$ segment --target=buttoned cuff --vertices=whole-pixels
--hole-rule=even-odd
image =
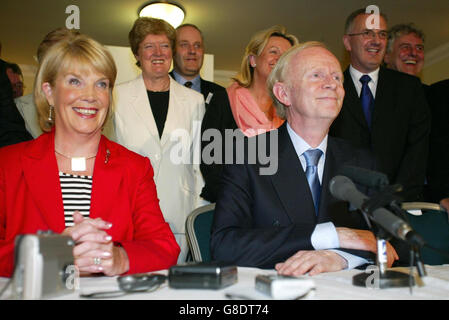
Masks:
[[[337,250],[329,250],[338,254],[347,261],[347,268],[344,270],[350,270],[362,265],[369,263],[369,261],[365,259],[343,251]]]
[[[311,241],[312,245],[315,250],[322,250],[335,248],[339,248],[339,241],[337,232],[335,227],[332,222],[317,224],[313,232],[311,237]]]

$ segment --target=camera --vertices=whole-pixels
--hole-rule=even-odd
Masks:
[[[74,265],[74,260],[72,252],[74,243],[71,237],[61,235],[50,232],[39,232],[35,235],[20,235],[15,238],[15,261],[14,272],[12,282],[12,299],[37,299],[48,298],[53,296],[72,292],[75,288],[78,275],[77,271]]]

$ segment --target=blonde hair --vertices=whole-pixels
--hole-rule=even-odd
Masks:
[[[299,43],[292,47],[283,54],[280,58],[271,72],[267,80],[267,89],[273,102],[274,102],[277,114],[281,119],[286,119],[286,106],[281,102],[277,98],[273,93],[273,89],[274,85],[278,82],[285,82],[286,78],[287,72],[290,68],[290,62],[291,58],[300,52],[306,49],[314,47],[320,47],[326,49],[328,48],[322,43],[317,41],[307,41],[309,42]]]
[[[61,40],[50,47],[43,57],[36,76],[34,87],[34,99],[38,114],[38,118],[41,129],[45,132],[50,132],[55,122],[49,120],[50,106],[41,85],[47,82],[54,88],[57,77],[62,73],[69,70],[74,66],[80,67],[82,71],[94,69],[97,72],[104,75],[109,81],[110,104],[108,110],[108,115],[105,120],[105,122],[112,113],[110,109],[112,104],[112,90],[114,86],[117,72],[116,66],[112,56],[104,46],[88,36],[79,34],[72,37],[68,37]]]
[[[140,43],[144,40],[146,36],[150,34],[161,35],[166,35],[170,43],[171,49],[174,50],[176,41],[176,31],[169,23],[164,20],[160,19],[145,17],[140,17],[135,21],[133,26],[129,33],[128,37],[130,45],[132,51],[135,56],[137,55]],[[140,62],[135,63],[140,67]]]
[[[50,47],[59,41],[65,38],[80,35],[80,32],[76,30],[72,30],[65,28],[61,27],[54,30],[48,33],[41,42],[37,50],[37,54],[36,56],[39,64],[42,60],[44,55]]]
[[[276,25],[266,29],[258,32],[252,37],[245,50],[242,60],[239,74],[233,79],[242,87],[248,87],[251,85],[253,78],[253,73],[254,69],[250,63],[250,56],[258,56],[261,54],[268,42],[271,37],[281,37],[289,41],[292,46],[296,45],[298,43],[298,39],[292,34],[287,34],[287,31],[285,27],[280,25]]]

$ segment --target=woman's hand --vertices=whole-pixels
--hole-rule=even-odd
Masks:
[[[68,235],[72,237],[76,244],[73,250],[75,264],[79,269],[80,275],[85,275],[95,273],[103,273],[109,276],[121,274],[129,270],[129,261],[125,250],[121,247],[114,246],[112,239],[105,231],[111,228],[111,224],[99,218],[95,219],[86,219],[76,210],[73,215],[74,219],[74,226],[64,230],[62,234]]]

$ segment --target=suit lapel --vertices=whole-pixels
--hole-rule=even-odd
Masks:
[[[385,81],[386,74],[385,73],[385,69],[381,67],[379,73],[375,100],[373,114],[373,118],[372,120],[374,123],[377,118],[384,118],[388,119],[391,115],[392,109],[394,102],[393,97],[395,97],[393,87],[387,85],[387,81]],[[386,113],[387,117],[381,116]]]
[[[162,136],[160,142],[163,148],[170,139],[171,133],[178,128],[185,128],[185,125],[181,125],[180,122],[187,120],[182,117],[182,110],[185,109],[184,106],[186,103],[186,99],[181,90],[177,90],[177,86],[181,86],[174,79],[170,77],[170,83],[169,104],[168,111],[165,124]]]
[[[30,194],[39,210],[42,214],[50,230],[58,233],[63,231],[65,227],[63,203],[58,170],[56,159],[54,152],[54,130],[50,133],[41,135],[31,146],[22,157],[23,161],[24,178],[29,189]]]
[[[206,81],[201,78],[201,92],[204,98],[205,102],[205,107],[207,108],[209,105],[211,100],[212,100],[214,93],[212,89],[212,86]]]
[[[115,199],[118,195],[119,189],[123,176],[123,161],[120,161],[117,148],[113,145],[102,135],[95,163],[93,176],[91,200],[90,217],[93,218],[101,217],[107,221],[113,201],[110,199]]]
[[[278,129],[279,136],[279,140],[278,172],[271,176],[273,185],[288,215],[293,223],[316,223],[316,217],[312,197],[305,174],[287,131],[286,122]]]
[[[320,207],[318,215],[318,222],[324,222],[329,220],[329,207],[335,200],[330,192],[329,185],[330,180],[332,179],[337,171],[337,167],[340,162],[340,158],[338,152],[334,147],[334,142],[332,137],[328,137],[328,144],[326,154],[325,164],[323,174],[321,190]]]
[[[368,130],[368,126],[363,112],[359,96],[358,95],[348,67],[344,73],[344,80],[345,78],[344,84],[345,94],[343,108],[345,108],[345,111],[350,112],[357,121],[364,127]]]
[[[160,140],[158,131],[151,107],[148,97],[147,91],[141,74],[138,78],[133,81],[130,89],[132,98],[131,105],[142,120],[152,138],[158,141],[158,145]]]

